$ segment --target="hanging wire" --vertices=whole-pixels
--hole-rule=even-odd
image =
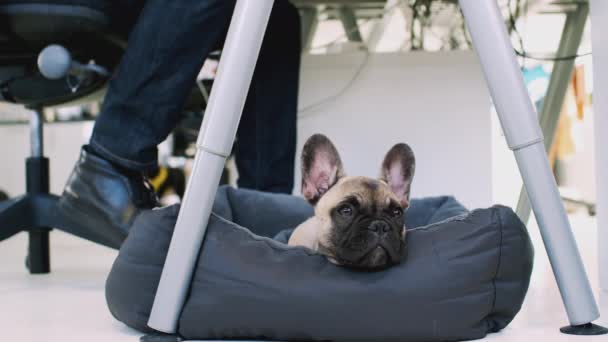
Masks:
[[[511,3],[512,0],[508,0],[508,13],[510,29],[515,33],[519,41],[520,48],[519,50],[514,48],[515,54],[523,58],[524,58],[524,65],[525,63],[525,59],[529,59],[543,61],[552,61],[554,62],[559,61],[572,60],[581,57],[592,55],[592,52],[563,56],[539,56],[530,54],[526,52],[524,47],[523,40],[522,36],[518,30],[515,21],[515,17]],[[521,0],[517,0],[516,7],[520,8]]]
[[[525,47],[523,38],[516,25],[516,17],[527,13],[527,1],[523,12],[521,9],[521,0],[517,0],[518,14],[513,13],[512,0],[508,0],[507,7],[509,28],[516,36],[518,41],[519,49],[513,48],[515,53],[519,56],[525,59],[529,59],[545,61],[560,61],[569,60],[590,55],[593,52],[566,56],[542,56],[532,55],[525,51]],[[343,88],[334,94],[312,104],[306,106],[298,110],[298,117],[309,117],[305,113],[312,111],[333,102],[337,99],[345,94],[356,82],[365,69],[369,62],[371,53],[367,47],[362,46],[362,49],[365,53],[363,60],[355,70],[352,76]],[[359,25],[349,29],[331,41],[317,46],[311,47],[310,50],[317,50],[330,47],[340,42],[351,33],[357,31],[360,27],[365,26],[373,22],[374,18],[371,18],[364,21]],[[383,10],[381,16],[388,14],[400,6],[409,3],[405,0],[400,0],[393,5]],[[462,28],[466,42],[469,47],[473,45],[467,33],[464,17],[463,15]],[[420,0],[413,1],[414,19],[420,14],[416,7],[420,4]],[[414,47],[414,43],[412,39],[412,47]]]

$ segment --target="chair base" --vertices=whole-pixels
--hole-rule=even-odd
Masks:
[[[65,212],[58,208],[59,197],[49,193],[49,160],[43,156],[44,141],[43,136],[43,119],[42,108],[34,108],[30,121],[31,157],[26,159],[26,195],[6,200],[0,200],[0,241],[7,239],[20,232],[27,232],[29,236],[28,254],[26,260],[26,266],[32,274],[42,274],[50,272],[50,233],[52,229],[57,229],[78,237],[112,248],[118,249],[125,237],[114,231],[92,231],[73,219]]]
[[[50,272],[50,251],[49,234],[52,229],[57,229],[90,241],[113,248],[119,248],[124,237],[108,232],[98,232],[88,230],[72,219],[58,208],[59,197],[49,193],[49,163],[47,158],[40,155],[28,158],[26,162],[26,182],[27,194],[20,197],[14,198],[0,202],[0,242],[20,232],[28,232],[29,240],[28,255],[26,259],[26,265],[31,274],[42,274]],[[37,141],[42,141],[41,131],[35,130]]]
[[[72,221],[57,208],[59,197],[51,194],[30,194],[8,200],[0,203],[0,241],[7,239],[20,232],[29,232],[29,246],[26,264],[32,274],[50,273],[50,251],[49,236],[52,229],[56,229],[87,240],[112,248],[119,248],[121,237],[115,236],[106,236],[100,232],[88,231],[78,224]]]

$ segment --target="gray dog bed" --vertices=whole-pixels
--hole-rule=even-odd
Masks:
[[[269,194],[223,187],[219,190],[188,297],[180,317],[178,333],[186,339],[263,339],[286,340],[375,341],[438,341],[476,339],[504,328],[518,312],[528,289],[533,259],[533,249],[524,225],[509,208],[498,206],[469,212],[451,197],[413,199],[406,216],[408,248],[406,261],[385,271],[375,272],[358,272],[335,266],[322,257],[302,247],[289,247],[278,241],[287,241],[291,229],[312,215],[312,208],[303,200],[294,196]],[[114,264],[106,284],[107,304],[115,318],[142,332],[151,332],[146,325],[178,212],[178,206],[144,212],[137,219]]]

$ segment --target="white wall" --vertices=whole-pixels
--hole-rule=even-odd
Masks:
[[[373,54],[366,59],[364,52],[334,55],[308,55],[303,58],[301,86],[300,108],[307,108],[341,92],[365,62],[362,71],[351,87],[335,100],[301,113],[298,128],[298,153],[305,140],[312,134],[319,132],[328,135],[338,147],[348,173],[355,175],[377,176],[384,153],[396,142],[407,142],[413,148],[417,158],[417,166],[412,195],[416,197],[449,194],[454,195],[469,207],[482,207],[492,205],[492,152],[490,100],[483,77],[475,55],[471,52],[411,53]],[[296,169],[296,184],[299,185],[299,160]]]

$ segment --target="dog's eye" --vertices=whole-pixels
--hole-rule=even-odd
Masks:
[[[394,208],[391,213],[393,217],[399,217],[403,214],[403,210],[400,208]]]
[[[343,205],[338,208],[338,213],[343,216],[348,217],[352,216],[353,212],[353,210],[351,206],[347,205]]]

